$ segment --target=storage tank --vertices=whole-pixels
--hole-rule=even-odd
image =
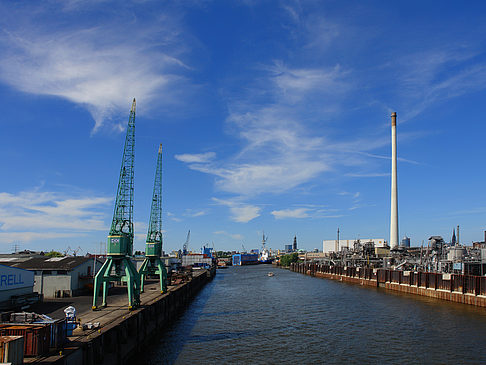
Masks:
[[[462,261],[463,258],[466,253],[466,249],[464,247],[458,246],[451,246],[448,253],[448,260],[451,261]]]
[[[401,247],[410,248],[410,238],[406,236],[404,236],[404,237],[401,241],[400,247],[401,245]]]

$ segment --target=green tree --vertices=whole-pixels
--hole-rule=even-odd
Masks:
[[[45,253],[44,257],[45,256],[50,257],[61,257],[65,256],[65,255],[59,252],[52,250],[49,252]]]
[[[290,266],[291,263],[299,261],[298,260],[298,253],[292,253],[292,254],[280,256],[280,265],[283,266]]]

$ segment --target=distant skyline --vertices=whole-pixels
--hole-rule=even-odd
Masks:
[[[391,150],[390,113],[396,111],[398,116],[398,193],[399,237],[409,236],[414,246],[436,234],[450,241],[453,229],[460,224],[460,243],[484,240],[486,201],[484,159],[486,76],[486,4],[478,1],[469,3],[404,1],[389,2],[293,1],[195,1],[181,2],[89,0],[51,1],[41,2],[0,2],[0,41],[1,153],[3,160],[0,184],[0,252],[11,252],[15,244],[21,249],[60,250],[82,248],[79,254],[98,252],[107,236],[112,217],[127,122],[132,98],[137,98],[135,161],[135,250],[144,250],[158,146],[163,145],[163,202],[164,252],[181,249],[190,228],[191,232],[190,251],[209,244],[222,251],[260,248],[263,229],[268,237],[267,246],[276,249],[292,243],[296,234],[299,248],[322,249],[322,240],[334,239],[339,226],[341,239],[372,237],[389,239]]]

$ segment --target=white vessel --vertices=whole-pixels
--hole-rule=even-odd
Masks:
[[[265,246],[267,238],[264,233],[263,231],[262,244],[262,249],[260,253],[259,259],[260,263],[263,263],[267,264],[272,263],[273,259],[273,257],[271,257],[271,253]]]

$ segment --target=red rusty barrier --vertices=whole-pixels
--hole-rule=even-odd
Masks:
[[[353,278],[357,278],[369,280],[377,280],[378,283],[388,283],[403,284],[411,286],[422,287],[435,290],[440,290],[486,296],[486,277],[469,275],[455,274],[446,274],[431,272],[419,272],[396,270],[355,267],[331,266],[326,264],[308,263],[293,263],[290,268],[293,271],[305,274],[307,273],[313,276],[317,273],[321,273],[330,274]]]
[[[0,335],[5,336],[24,336],[24,356],[37,356],[49,352],[50,336],[50,327],[43,325],[14,325],[4,324],[0,326]]]

